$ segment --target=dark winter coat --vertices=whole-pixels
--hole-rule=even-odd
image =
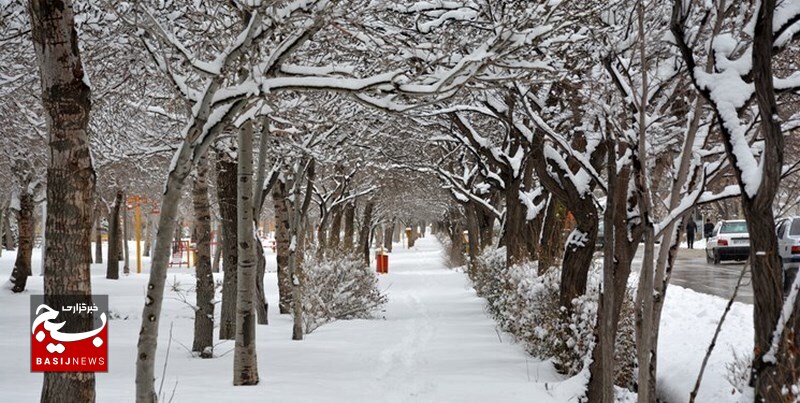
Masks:
[[[710,237],[712,233],[714,228],[714,224],[709,222],[708,222],[704,224],[704,233],[706,237]]]
[[[696,223],[692,220],[686,225],[686,230],[687,234],[692,234],[692,235],[696,232],[697,228],[697,227]]]

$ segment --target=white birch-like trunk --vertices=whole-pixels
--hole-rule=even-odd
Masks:
[[[237,206],[238,264],[236,313],[236,333],[234,353],[233,385],[254,385],[259,382],[255,339],[256,317],[254,303],[255,296],[256,266],[253,208],[253,131],[252,122],[248,121],[239,132],[239,150]]]

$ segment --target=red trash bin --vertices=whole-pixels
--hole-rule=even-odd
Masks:
[[[376,264],[377,270],[376,268],[377,273],[385,274],[388,273],[388,255],[383,255],[380,254],[376,255]]]

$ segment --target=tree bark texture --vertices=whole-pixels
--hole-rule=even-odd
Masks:
[[[287,197],[286,183],[280,180],[273,186],[272,193],[275,214],[276,232],[275,236],[276,240],[276,249],[277,271],[279,298],[279,310],[280,314],[287,314],[291,313],[292,299],[292,284],[288,266],[290,239],[290,218],[287,206],[286,196]]]
[[[127,201],[123,199],[123,204],[122,208],[120,212],[122,217],[122,237],[124,256],[124,264],[123,271],[127,276],[130,272],[130,255],[129,240],[130,236],[128,214]]]
[[[394,217],[390,224],[385,227],[384,232],[384,249],[390,253],[392,252],[393,239],[394,229],[396,225]]]
[[[781,260],[776,252],[778,247],[772,206],[780,183],[784,156],[784,141],[775,93],[773,77],[772,60],[774,38],[773,25],[776,0],[763,0],[758,11],[754,34],[752,58],[753,79],[759,112],[761,131],[766,144],[761,159],[763,174],[760,186],[754,195],[748,195],[742,179],[742,172],[737,170],[737,178],[742,188],[742,204],[751,239],[750,254],[752,282],[754,293],[754,310],[755,340],[753,368],[753,376],[756,392],[755,400],[776,401],[788,398],[782,394],[782,389],[796,384],[800,373],[800,356],[796,353],[800,342],[799,324],[796,301],[789,319],[780,335],[777,362],[769,362],[763,358],[773,342],[773,335],[782,307],[782,281]],[[731,141],[725,141],[726,151],[735,163]]]
[[[117,191],[109,219],[108,244],[108,254],[109,258],[107,262],[107,268],[106,279],[119,279],[119,260],[116,258],[119,254],[119,239],[120,235],[119,226],[120,218],[119,216],[123,201],[123,191]]]
[[[511,267],[517,264],[523,263],[529,260],[529,253],[526,243],[530,241],[526,235],[525,227],[526,221],[526,208],[520,200],[520,188],[523,180],[520,178],[505,177],[507,186],[506,191],[506,214],[503,232],[503,243],[506,247],[507,253],[507,267]]]
[[[211,228],[210,205],[208,191],[208,164],[207,157],[202,157],[198,163],[193,184],[192,195],[193,207],[195,219],[194,234],[196,241],[196,295],[194,333],[192,351],[199,353],[201,358],[213,358],[214,303],[215,295],[214,279],[211,270]]]
[[[374,202],[370,200],[367,203],[364,209],[360,232],[359,233],[359,240],[360,250],[366,264],[370,265],[370,237],[372,229],[372,215],[374,207]]]
[[[231,340],[235,338],[236,315],[238,259],[237,210],[237,163],[229,155],[222,155],[216,161],[218,198],[221,218],[223,258],[223,268],[224,274],[223,281],[221,314],[220,321],[219,338]]]
[[[341,228],[343,213],[341,206],[337,206],[333,208],[332,215],[330,227],[330,235],[328,239],[327,248],[330,250],[337,250],[340,246],[341,232]]]
[[[256,256],[256,278],[255,285],[256,289],[255,296],[255,300],[254,304],[257,316],[257,323],[261,325],[268,325],[268,301],[267,303],[264,287],[264,280],[266,272],[266,260],[263,246],[259,238],[255,235],[255,243],[254,241]]]
[[[10,224],[11,222],[10,214],[8,213],[3,217],[4,223],[4,227],[3,234],[5,241],[5,249],[10,251],[15,249],[14,239]]]
[[[588,401],[613,402],[613,388],[615,376],[615,362],[614,358],[615,344],[621,309],[624,301],[633,258],[643,231],[643,226],[639,224],[629,229],[627,216],[628,202],[626,196],[631,174],[631,166],[623,166],[617,174],[615,164],[611,163],[615,172],[610,174],[608,193],[615,196],[607,200],[605,226],[604,277],[603,282],[612,286],[604,286],[600,296],[596,334],[598,341],[592,353],[592,362],[590,366],[590,378],[588,386]],[[629,235],[633,242],[629,241]]]
[[[348,253],[352,253],[353,249],[353,239],[355,231],[354,227],[356,208],[355,202],[351,202],[345,206],[344,215],[344,230],[343,247]]]
[[[18,293],[23,292],[26,287],[28,277],[32,275],[32,259],[35,224],[34,214],[35,206],[33,195],[27,188],[27,184],[23,183],[22,189],[19,196],[20,200],[20,209],[17,213],[17,217],[19,240],[17,254],[10,280],[13,292]]]
[[[80,56],[72,6],[69,0],[54,2],[43,0],[30,0],[29,5],[33,41],[40,69],[42,96],[49,136],[50,158],[47,173],[47,202],[56,207],[46,216],[44,279],[44,291],[47,302],[58,304],[58,296],[70,294],[91,297],[91,278],[88,252],[90,248],[95,178],[89,147],[88,125],[91,106],[91,92],[86,82]],[[47,372],[44,376],[41,398],[42,402],[61,401],[67,396],[74,402],[93,402],[95,398],[95,373]],[[62,330],[68,332],[88,331],[92,328],[91,317],[86,320],[68,322]]]
[[[95,227],[95,254],[94,263],[99,264],[103,263],[102,246],[102,216],[97,211],[95,214],[95,219],[94,223]]]
[[[252,122],[246,122],[239,132],[237,203],[237,230],[238,264],[236,308],[236,334],[235,338],[233,380],[234,385],[254,385],[259,382],[255,336],[256,315],[254,306],[256,274],[255,233],[253,214],[253,131]]]
[[[464,205],[468,235],[468,244],[469,268],[470,272],[476,269],[477,256],[479,256],[481,252],[479,248],[479,241],[480,233],[478,225],[477,212],[478,208],[475,207],[473,202],[466,202]]]

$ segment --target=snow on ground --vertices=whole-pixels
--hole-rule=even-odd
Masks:
[[[193,313],[174,289],[180,289],[193,302],[193,269],[171,268],[161,324],[156,372],[160,379],[163,372],[171,324],[173,332],[163,385],[163,394],[179,401],[370,402],[555,402],[574,401],[583,386],[581,377],[566,378],[555,373],[550,363],[530,357],[508,335],[499,331],[484,311],[484,302],[475,295],[464,274],[443,268],[440,245],[431,237],[418,240],[416,247],[409,251],[397,245],[390,257],[389,274],[381,275],[380,282],[390,301],[376,320],[341,321],[321,327],[301,342],[291,341],[291,317],[277,314],[274,254],[269,257],[265,288],[271,304],[270,325],[257,327],[258,360],[261,382],[258,386],[232,387],[232,341],[219,342],[215,350],[216,358],[207,360],[192,357],[187,348],[192,343]],[[668,401],[686,401],[705,350],[726,301],[672,285],[668,291],[660,342],[659,378]],[[119,280],[105,280],[105,265],[92,265],[94,293],[109,295],[112,318],[109,325],[109,373],[97,374],[97,401],[133,402],[136,345],[149,260],[143,274],[122,275]],[[0,335],[0,349],[4,356],[0,363],[0,401],[38,402],[43,375],[30,372],[29,295],[43,291],[41,277],[30,278],[28,292],[18,296],[0,288]],[[733,401],[730,385],[724,380],[724,364],[731,361],[731,346],[741,352],[749,350],[752,342],[752,306],[736,303],[707,370],[698,401]],[[15,255],[5,251],[0,259],[0,278],[3,282],[9,277]],[[34,252],[34,273],[38,273],[40,250]]]

